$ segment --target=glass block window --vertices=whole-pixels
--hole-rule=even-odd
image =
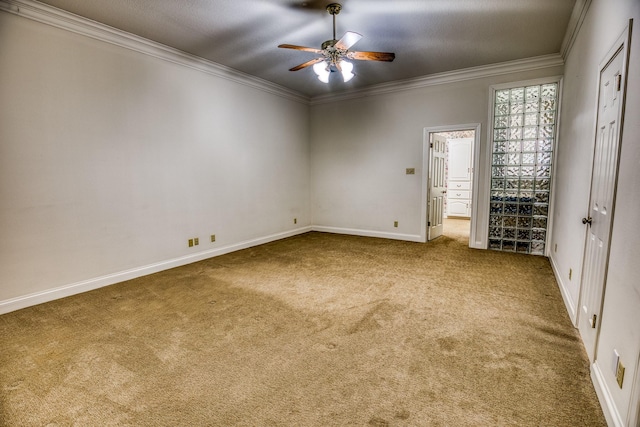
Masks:
[[[547,223],[549,211],[551,179],[551,171],[557,113],[558,83],[495,90],[492,149],[489,229],[489,249],[540,255],[544,255],[547,233]]]

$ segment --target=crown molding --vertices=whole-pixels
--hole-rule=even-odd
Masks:
[[[371,86],[367,88],[335,94],[324,95],[311,98],[311,106],[320,104],[389,93],[451,83],[512,73],[565,65],[564,60],[558,53],[530,58],[469,68],[434,74],[422,77],[403,80]]]
[[[577,0],[574,6],[561,47],[560,54],[565,61],[572,48],[588,10],[591,4],[592,0]]]
[[[203,72],[221,78],[308,105],[309,98],[299,93],[259,78],[202,58],[97,22],[33,0],[0,0],[0,10],[104,42],[108,43]]]

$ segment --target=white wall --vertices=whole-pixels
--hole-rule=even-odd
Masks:
[[[634,19],[628,77],[627,99],[619,171],[619,178],[609,266],[600,335],[594,368],[601,376],[594,376],[595,385],[611,425],[625,425],[632,420],[629,415],[632,388],[640,354],[640,229],[638,221],[640,215],[640,121],[640,2],[636,0],[593,0],[577,38],[566,60],[559,143],[556,159],[557,165],[553,240],[558,246],[557,252],[551,254],[574,317],[578,306],[585,235],[585,229],[580,220],[587,213],[594,142],[599,64],[627,24],[630,17]],[[616,383],[611,364],[614,348],[618,351],[626,368],[625,381],[621,390]],[[572,280],[567,279],[570,267],[573,271]]]
[[[487,162],[490,148],[487,144],[487,127],[490,90],[491,85],[562,75],[562,66],[551,67],[404,90],[336,102],[323,103],[311,106],[311,125],[312,207],[314,225],[341,232],[347,231],[358,234],[418,240],[423,219],[421,214],[422,190],[423,128],[448,125],[481,123],[481,148],[474,155],[479,157],[480,169],[474,187],[481,195],[488,178]],[[488,190],[485,197],[480,197],[477,207],[479,215],[475,225],[478,236],[486,240],[488,213]],[[415,168],[415,175],[405,175],[405,168]],[[397,229],[393,227],[396,220],[400,223]]]
[[[210,256],[217,250],[286,235],[310,226],[309,193],[308,105],[237,82],[0,11],[0,308],[6,311],[34,303]],[[188,248],[187,239],[199,236],[200,246]],[[218,241],[209,243],[214,232]]]

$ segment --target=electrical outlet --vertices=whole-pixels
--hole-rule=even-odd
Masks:
[[[193,239],[189,239],[188,241],[188,245],[189,247],[193,247],[194,246],[194,242]]]
[[[398,225],[398,221],[394,221],[394,227],[396,227],[397,229]]]
[[[294,218],[293,220],[294,224],[297,224],[297,218]]]
[[[199,238],[195,238],[193,239],[194,241],[194,245],[199,245]]]
[[[216,241],[216,237],[215,234],[213,234],[210,236],[211,242],[215,242]]]
[[[623,380],[625,371],[625,368],[620,361],[619,359],[618,362],[616,374],[616,380],[620,388],[622,388],[623,384]]]

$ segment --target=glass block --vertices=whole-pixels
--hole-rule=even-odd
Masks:
[[[532,220],[532,218],[530,217],[518,217],[517,220],[517,227],[520,228],[531,228]]]
[[[489,225],[492,227],[498,227],[502,225],[502,217],[500,216],[495,215],[491,215],[489,221]]]
[[[510,90],[508,89],[503,89],[505,90],[500,90],[496,91],[495,96],[495,102],[498,103],[504,103],[509,101],[510,94]]]
[[[536,204],[533,207],[533,214],[536,215],[543,216],[547,216],[548,214],[548,205]]]
[[[529,191],[522,191],[522,189],[519,193],[521,202],[522,201],[531,202],[531,203],[535,201],[534,198],[534,193]]]
[[[555,111],[556,107],[556,103],[555,99],[543,99],[540,104],[540,110],[543,111]]]
[[[503,177],[506,175],[506,171],[504,166],[493,166],[492,169],[492,176],[495,177]]]
[[[494,141],[504,141],[508,139],[508,129],[495,129],[494,132]]]
[[[522,142],[522,151],[527,152],[535,152],[536,150],[536,141],[526,140]]]
[[[520,176],[523,177],[533,177],[536,170],[535,166],[522,166],[521,169]]]
[[[517,217],[509,216],[505,216],[503,219],[503,225],[506,227],[516,227],[517,221]]]
[[[554,124],[555,122],[555,112],[553,111],[546,111],[540,114],[540,123],[541,125]]]
[[[520,101],[524,99],[525,89],[523,88],[513,88],[512,90],[511,88],[510,99],[512,101]]]
[[[519,151],[518,153],[508,152],[510,153],[506,155],[507,163],[509,165],[520,165],[521,159]]]
[[[512,127],[520,127],[524,125],[524,117],[521,113],[517,115],[513,115],[509,116],[509,126]]]
[[[536,126],[526,126],[528,127],[524,127],[524,131],[523,136],[524,139],[536,139],[538,135],[538,127]]]
[[[492,179],[492,184],[491,188],[494,189],[504,189],[505,187],[505,180],[503,179]]]
[[[550,189],[550,180],[548,179],[537,179],[535,183],[536,190],[539,191],[543,190],[544,191],[549,191]]]
[[[517,215],[518,211],[518,204],[516,203],[504,203],[503,213],[506,215]]]
[[[518,200],[518,190],[511,190],[507,189],[505,192],[505,196],[504,200],[508,202],[517,202]]]
[[[509,178],[515,178],[519,176],[520,171],[520,167],[516,166],[509,166],[507,167],[506,168],[506,177]]]
[[[541,228],[546,229],[547,223],[547,219],[544,217],[534,217],[533,219],[532,226],[535,228]]]
[[[509,123],[509,116],[495,116],[494,128],[504,128],[508,127]]]
[[[551,163],[551,157],[552,157],[550,152],[538,152],[536,158],[536,163],[539,165],[550,165]]]
[[[521,190],[533,190],[534,188],[534,182],[536,182],[532,179],[521,179],[520,182],[520,186]]]
[[[510,228],[504,228],[503,231],[503,238],[506,239],[515,239],[516,233],[516,229]]]
[[[491,200],[495,202],[502,201],[504,197],[505,194],[504,191],[498,190],[492,190],[491,193]]]
[[[509,110],[510,114],[521,114],[525,112],[525,104],[521,102],[511,102]]]
[[[517,244],[516,248],[516,252],[521,253],[530,253],[530,243],[528,242],[524,242],[518,241]]]
[[[520,203],[518,206],[518,215],[521,216],[530,216],[532,213],[532,203]]]
[[[551,174],[551,167],[549,166],[537,166],[536,171],[536,177],[541,178],[549,178]]]
[[[526,100],[537,99],[540,95],[540,87],[538,86],[530,86],[525,88],[525,98]]]
[[[551,138],[545,138],[547,139],[542,139],[538,140],[537,145],[537,151],[539,152],[552,151],[553,145],[553,139]]]
[[[515,241],[503,240],[502,243],[502,250],[505,251],[509,251],[514,252],[515,250]]]
[[[517,239],[521,241],[529,241],[531,240],[532,232],[530,229],[518,229],[517,232]]]
[[[491,239],[489,241],[489,249],[498,250],[502,249],[501,248],[501,240],[497,240]]]
[[[540,126],[539,129],[539,137],[542,138],[549,139],[554,137],[554,126],[550,125],[552,126]],[[551,150],[546,150],[549,151]]]
[[[549,203],[549,198],[550,200],[549,193],[547,192],[536,192],[535,195],[535,201],[538,203]]]
[[[527,126],[537,126],[538,124],[538,113],[526,113],[524,116],[524,125]]]
[[[525,165],[532,165],[536,163],[536,154],[534,153],[523,153],[522,156],[522,164]]]
[[[507,103],[503,103],[505,104],[496,104],[495,109],[495,116],[506,115],[508,115],[510,111],[509,104]]]
[[[517,190],[519,187],[519,179],[506,179],[505,182],[505,187],[506,189]]]
[[[533,240],[540,241],[544,241],[546,237],[546,231],[544,230],[537,229],[533,229],[531,235],[531,239]]]
[[[493,155],[492,164],[495,165],[502,165],[506,164],[506,154],[498,153],[500,154],[495,154]]]
[[[541,96],[547,98],[554,98],[555,100],[557,93],[557,86],[556,82],[551,84],[547,84],[542,86],[541,89]]]
[[[495,153],[506,152],[507,150],[507,143],[503,141],[498,141],[494,142],[494,151]]]
[[[535,241],[531,243],[531,254],[539,255],[543,255],[544,253],[545,246],[543,242],[537,242]]]
[[[510,152],[520,152],[521,150],[521,145],[522,145],[520,141],[508,141],[507,144],[507,151]]]
[[[523,132],[521,127],[517,127],[515,128],[509,128],[509,134],[508,139],[511,140],[521,140],[523,136]]]
[[[525,112],[528,113],[536,113],[540,111],[540,102],[537,100],[533,101],[527,101],[525,104]]]
[[[502,229],[499,227],[490,227],[489,232],[489,238],[501,238],[502,236]]]
[[[491,203],[490,206],[490,214],[502,214],[503,212],[503,204],[501,203]]]

